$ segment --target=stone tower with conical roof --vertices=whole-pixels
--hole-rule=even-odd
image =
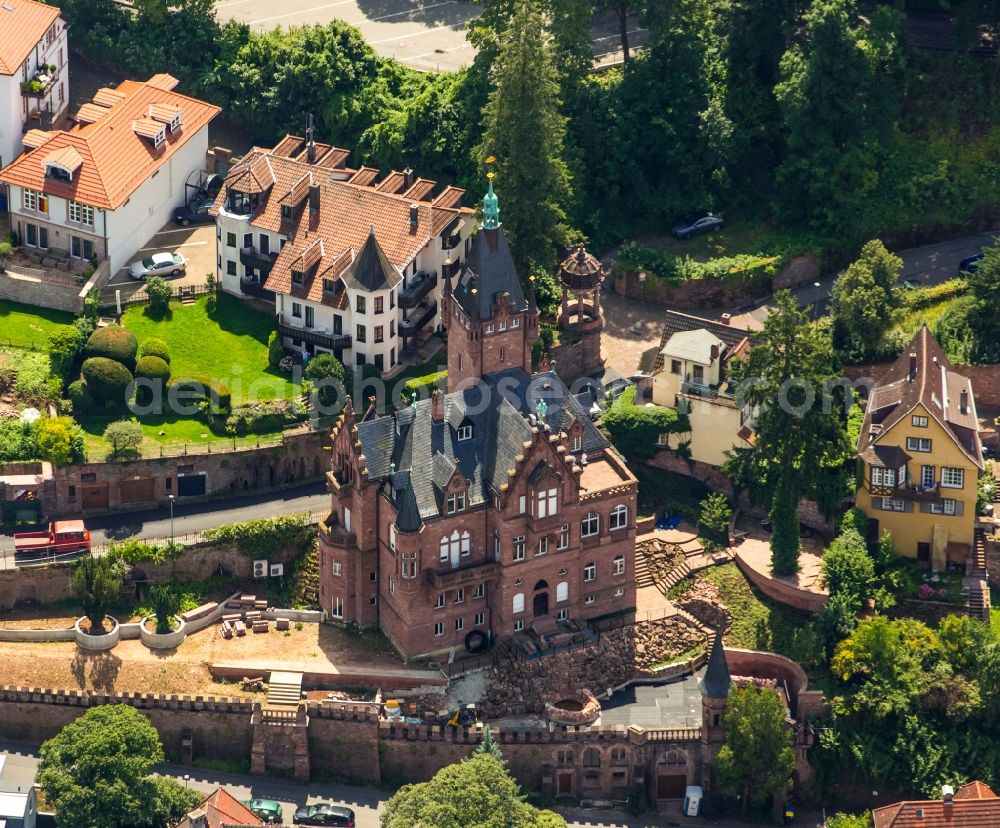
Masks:
[[[561,378],[568,381],[600,371],[605,363],[601,351],[601,335],[604,325],[604,316],[600,305],[601,289],[605,274],[601,263],[580,244],[560,265],[558,274],[562,290],[562,297],[559,318],[559,326],[566,334],[567,344],[560,348],[557,370]]]
[[[499,199],[494,191],[491,173],[487,194],[483,199],[483,225],[473,239],[467,259],[457,277],[446,276],[442,301],[442,321],[448,334],[448,393],[457,390],[464,379],[473,379],[515,368],[521,368],[530,374],[532,370],[532,347],[538,336],[538,314],[533,290],[525,297],[500,218]]]
[[[703,755],[702,776],[702,786],[707,790],[712,790],[716,765],[716,755],[724,739],[723,717],[728,705],[728,697],[732,681],[725,653],[721,628],[716,633],[711,649],[705,674],[700,683],[703,713],[702,734]]]

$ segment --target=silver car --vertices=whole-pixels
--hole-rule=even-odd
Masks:
[[[133,262],[128,269],[130,278],[134,280],[143,280],[151,276],[169,276],[174,277],[186,272],[186,260],[181,254],[173,253],[156,253],[139,261]]]

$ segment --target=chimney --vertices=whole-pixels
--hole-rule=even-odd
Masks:
[[[952,821],[954,814],[954,804],[953,806],[954,788],[950,785],[942,785],[941,789],[943,804],[943,816],[946,821]]]
[[[403,188],[404,192],[412,187],[414,182],[414,171],[410,168],[406,168],[403,172]]]
[[[314,183],[309,186],[309,208],[310,212],[314,213],[318,212],[320,203],[320,186]]]
[[[444,395],[440,389],[435,389],[431,395],[431,407],[432,421],[439,423],[444,421]]]
[[[963,388],[960,393],[960,411],[963,415],[968,413],[968,398],[969,400],[968,390]]]
[[[731,325],[731,318],[732,318],[730,313],[722,313],[720,319],[721,323],[728,326]]]
[[[207,828],[207,813],[203,810],[199,809],[188,813],[187,817],[191,828]]]
[[[917,371],[917,354],[913,352],[909,353],[909,380],[912,381],[916,377]]]
[[[314,136],[313,116],[311,112],[308,117],[308,125],[306,133],[307,147],[307,159],[309,164],[314,164],[316,160],[316,148]]]
[[[411,204],[409,208],[409,215],[410,231],[411,233],[416,232],[418,224],[419,214],[419,206],[416,204]]]

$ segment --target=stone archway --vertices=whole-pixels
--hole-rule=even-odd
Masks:
[[[655,784],[655,797],[656,801],[683,799],[688,782],[688,776],[689,772],[686,754],[682,751],[674,750],[669,750],[659,755],[656,767]]]
[[[537,618],[549,615],[549,598],[547,581],[541,580],[536,583],[534,588],[533,609],[533,617]]]

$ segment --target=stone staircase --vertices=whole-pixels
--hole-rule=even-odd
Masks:
[[[270,708],[277,706],[297,706],[301,698],[301,694],[303,674],[294,672],[272,671],[270,674],[266,706]]]
[[[669,590],[692,573],[692,569],[687,561],[683,561],[677,566],[672,569],[657,585],[660,591],[666,596]]]
[[[654,580],[650,572],[648,562],[646,555],[636,549],[635,560],[635,573],[636,587],[640,589],[654,585]]]

